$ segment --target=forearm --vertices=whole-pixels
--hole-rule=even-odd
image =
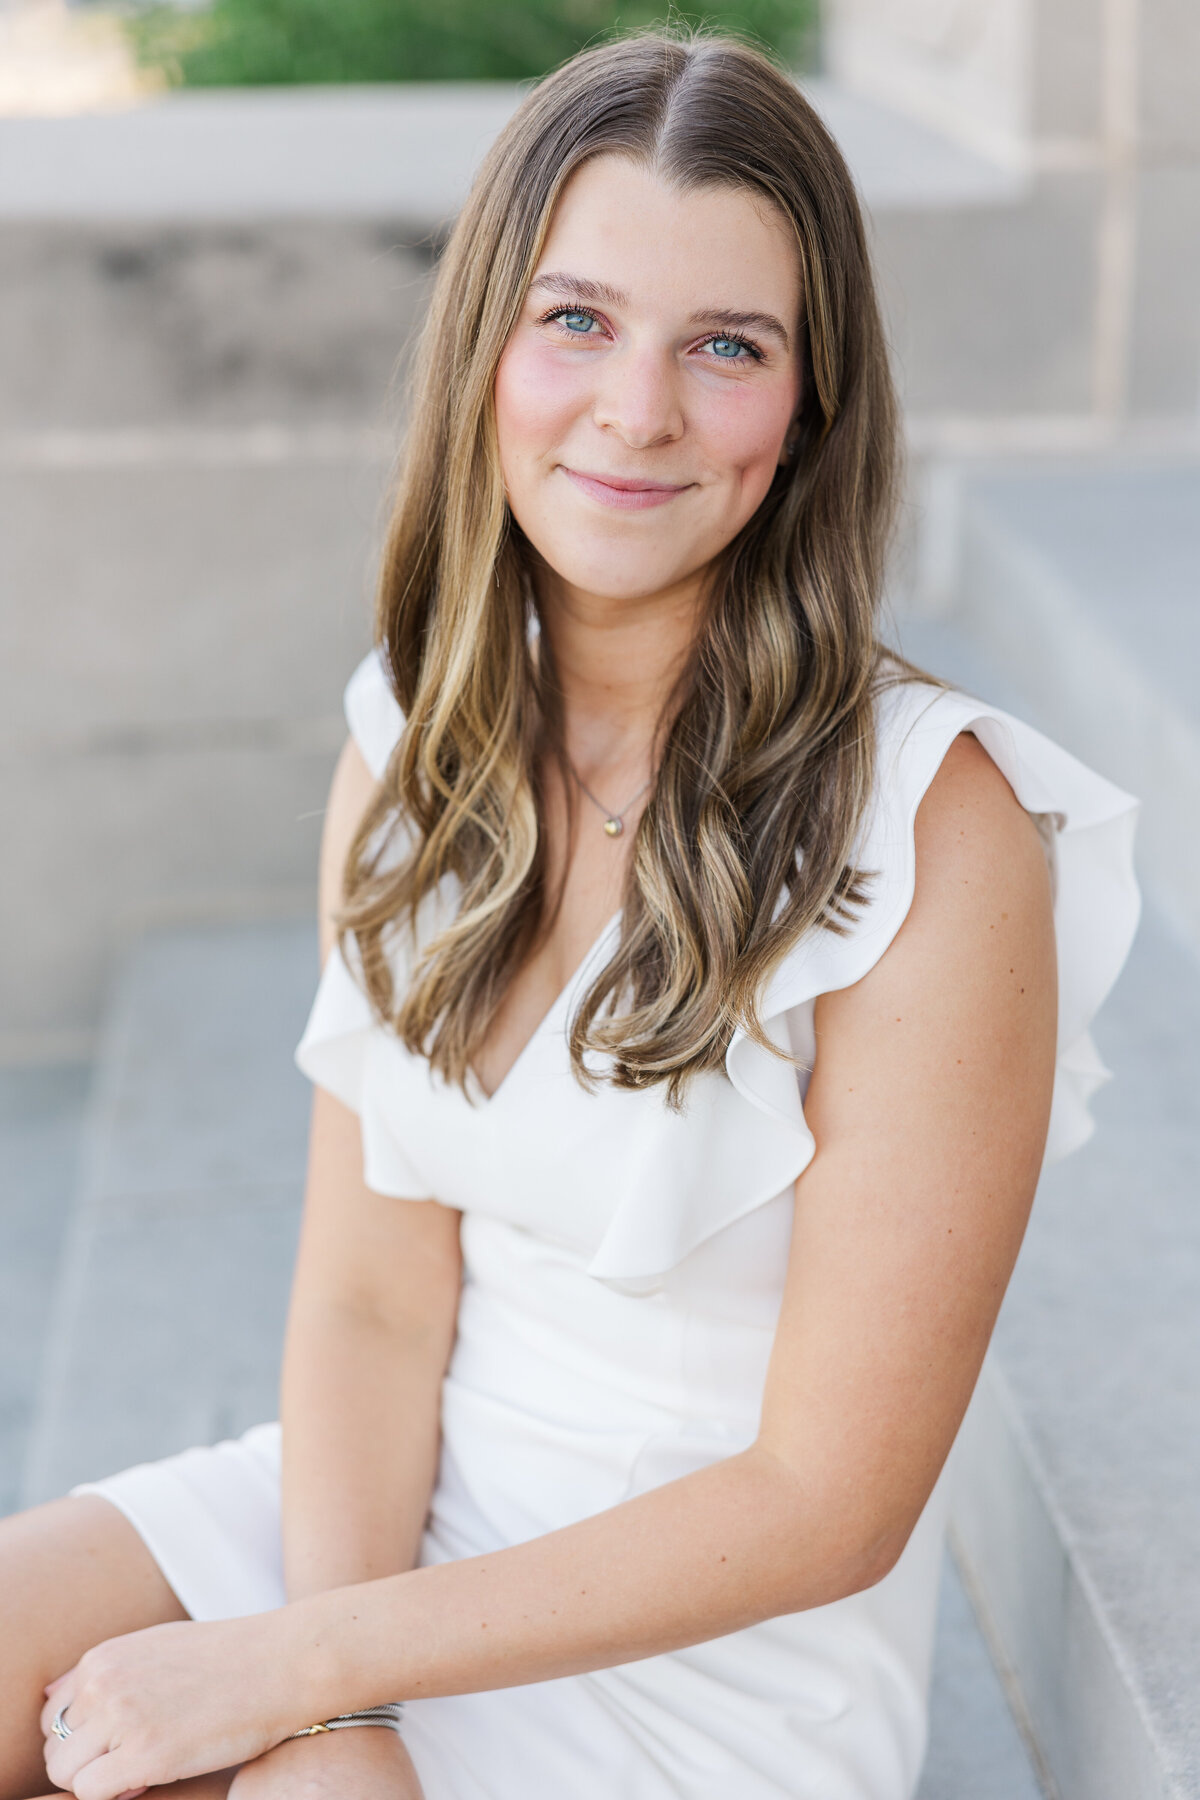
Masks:
[[[286,1333],[281,1404],[283,1431],[283,1543],[287,1592],[293,1598],[410,1569],[418,1554],[436,1468],[441,1383],[454,1341],[461,1277],[458,1214],[435,1203],[381,1197],[363,1182],[360,1120],[331,1096],[318,1089],[314,1098],[307,1198]]]
[[[440,1346],[405,1340],[382,1323],[350,1314],[319,1314],[293,1322],[285,1362],[281,1410],[283,1429],[283,1540],[286,1588],[290,1599],[398,1573],[415,1566],[436,1472],[438,1451],[440,1389],[444,1358]]]
[[[764,1451],[751,1450],[562,1530],[491,1555],[434,1566],[347,1593],[331,1593],[289,1610],[288,1643],[315,1704],[341,1711],[388,1694],[403,1698],[469,1692],[547,1680],[644,1658],[732,1632],[781,1613],[827,1603],[874,1581],[883,1572],[876,1547],[863,1548],[821,1522],[817,1501],[788,1469]]]

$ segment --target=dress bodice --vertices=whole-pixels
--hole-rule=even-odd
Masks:
[[[768,985],[761,1010],[768,1035],[785,1055],[778,1057],[739,1031],[730,1044],[724,1067],[693,1082],[681,1112],[668,1110],[660,1087],[630,1093],[602,1083],[588,1091],[571,1075],[566,1042],[571,1009],[616,942],[620,919],[611,921],[491,1098],[444,1082],[375,1018],[352,971],[337,950],[329,958],[297,1058],[302,1069],[361,1114],[367,1184],[385,1194],[436,1199],[469,1215],[503,1221],[579,1257],[590,1278],[628,1293],[652,1293],[701,1246],[788,1190],[814,1153],[802,1105],[814,1051],[813,1008],[818,995],[856,983],[887,950],[909,910],[914,890],[916,809],[956,735],[972,731],[1002,771],[1022,805],[1040,820],[1054,879],[1059,968],[1059,1052],[1047,1156],[1055,1159],[1080,1144],[1090,1132],[1088,1097],[1105,1076],[1087,1027],[1124,960],[1139,912],[1131,850],[1135,802],[1026,724],[963,694],[919,682],[886,688],[879,700],[877,774],[856,860],[870,875],[867,900],[843,935],[814,929],[781,961]],[[371,771],[380,776],[401,733],[401,715],[374,654],[352,676],[345,701],[351,729]]]

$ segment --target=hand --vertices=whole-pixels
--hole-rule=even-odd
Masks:
[[[240,1769],[229,1792],[229,1800],[347,1800],[423,1800],[422,1789],[400,1736],[388,1729],[371,1727],[348,1729],[283,1743]]]
[[[108,1640],[86,1653],[77,1665],[49,1686],[40,1722],[46,1739],[45,1762],[51,1781],[83,1800],[107,1800],[250,1761],[287,1736],[302,1720],[292,1716],[306,1701],[291,1682],[275,1613],[216,1623],[169,1623]],[[52,1731],[52,1721],[62,1711],[70,1734],[62,1741]]]

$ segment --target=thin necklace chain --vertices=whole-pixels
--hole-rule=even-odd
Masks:
[[[582,779],[572,760],[568,758],[568,762],[571,772],[583,793],[604,816],[604,832],[614,838],[624,834],[624,816],[636,802],[650,787],[653,777],[648,778],[620,809],[612,811],[597,797]]]

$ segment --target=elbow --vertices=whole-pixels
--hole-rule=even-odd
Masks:
[[[780,1613],[805,1610],[845,1599],[874,1587],[894,1570],[908,1543],[920,1514],[897,1506],[895,1497],[824,1491],[808,1477],[771,1455],[766,1466],[775,1501],[769,1510],[776,1522],[774,1562],[778,1581],[775,1610]]]
[[[831,1531],[815,1534],[806,1547],[797,1544],[787,1606],[780,1610],[800,1611],[837,1602],[873,1588],[894,1570],[908,1542],[911,1530],[876,1532],[839,1529],[835,1526]]]
[[[901,1529],[894,1526],[872,1536],[864,1536],[845,1558],[841,1574],[839,1598],[847,1598],[875,1586],[893,1571],[907,1546],[912,1530],[911,1525]]]

